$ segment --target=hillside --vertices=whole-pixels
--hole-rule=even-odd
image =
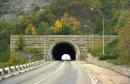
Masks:
[[[107,1],[103,0],[96,0],[95,2],[92,0],[80,0],[82,1],[76,0],[51,0],[53,1],[49,0],[1,0],[0,3],[0,20],[3,21],[17,20],[17,19],[27,15],[28,16],[32,14],[30,13],[37,12],[38,9],[47,7],[55,17],[56,19],[61,17],[66,11],[72,16],[76,17],[81,23],[81,31],[86,34],[91,33],[92,33],[92,29],[94,33],[102,34],[102,16],[98,13],[100,12],[104,15],[105,21],[105,34],[117,34],[116,31],[112,31],[116,29],[116,24],[118,21],[118,17],[120,14],[120,9],[124,8],[127,9],[129,8],[129,2],[126,2],[129,0],[116,0],[112,1],[112,0]],[[93,8],[93,10],[90,9]],[[18,4],[20,5],[17,5]]]
[[[45,7],[50,5],[50,0],[0,0],[0,20],[5,21],[6,21],[10,20],[8,21],[19,18],[21,16],[33,11],[39,8]]]
[[[114,62],[112,63],[121,64],[129,64],[130,62],[129,54],[130,50],[130,44],[129,46],[130,38],[130,29],[129,31],[130,23],[130,5],[130,1],[128,0],[75,0],[24,0],[0,0],[0,41],[0,62],[5,63],[3,62],[7,62],[10,60],[9,45],[10,38],[9,38],[11,34],[24,35],[71,35],[80,34],[78,35],[85,34],[102,34],[103,19],[104,19],[105,33],[107,35],[117,35],[119,36],[117,40],[105,46],[105,55],[102,55],[101,50],[102,50],[102,46],[100,42],[95,42],[95,45],[99,44],[100,45],[94,47],[94,49],[90,49],[90,52],[97,57],[102,60],[111,60]]]
[[[61,17],[66,10],[70,15],[71,15],[77,18],[78,18],[78,19],[81,23],[81,31],[86,34],[92,33],[92,32],[96,34],[102,34],[102,18],[104,18],[105,22],[105,34],[117,34],[116,29],[117,28],[116,26],[118,22],[119,17],[122,9],[125,10],[126,10],[130,8],[129,6],[129,2],[130,4],[129,0],[108,0],[110,1],[102,0],[79,0],[81,1],[77,0],[53,0],[50,6],[50,8],[54,14],[57,18]]]

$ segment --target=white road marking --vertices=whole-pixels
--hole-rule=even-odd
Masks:
[[[38,84],[43,81],[57,73],[63,66],[65,62],[63,62],[58,69],[53,72],[53,73],[46,76],[47,77],[41,77],[44,78],[40,80],[34,83],[34,84]]]

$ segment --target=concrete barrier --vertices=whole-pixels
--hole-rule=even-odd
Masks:
[[[31,63],[33,64],[33,68],[36,69],[37,67],[36,66],[36,62]]]
[[[3,69],[0,69],[0,75],[1,77],[4,73]]]
[[[17,65],[16,67],[15,65],[16,71],[18,71],[20,70],[20,67]]]
[[[28,70],[29,68],[30,70],[30,65],[28,64],[26,64]]]
[[[4,73],[3,69],[0,69],[0,80],[4,79],[3,78]]]
[[[11,72],[9,67],[7,67],[3,69],[4,71],[4,76],[3,77],[4,79],[10,77],[12,75],[10,74]]]
[[[20,67],[17,65],[18,66],[13,66],[15,67],[15,71],[10,73],[13,75],[15,75],[19,74]]]
[[[29,71],[35,69],[39,67],[41,67],[42,64],[44,64],[44,61],[46,65],[46,62],[43,60],[39,60],[41,61],[38,61],[26,64],[13,66],[8,67],[1,69],[0,70],[0,80],[2,80],[9,77],[22,73],[27,72],[25,71]]]
[[[19,65],[21,71],[22,70],[24,69],[23,66],[23,65]]]
[[[4,68],[4,74],[9,74],[10,72],[10,71],[9,67],[5,67],[7,68]]]
[[[9,67],[10,69],[10,71],[11,73],[16,71],[15,67],[13,66]]]
[[[29,63],[30,70],[34,69],[33,68],[33,67],[32,63]]]

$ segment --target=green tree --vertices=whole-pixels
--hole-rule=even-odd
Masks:
[[[9,61],[11,65],[15,65],[19,63],[20,59],[21,58],[17,56],[15,51],[14,49],[11,53],[11,55]]]
[[[102,41],[101,40],[99,41],[95,41],[93,47],[94,45],[94,47],[90,49],[90,53],[94,54],[92,55],[96,57],[101,57],[102,55],[102,49],[103,49],[102,45]]]
[[[39,35],[41,35],[45,34],[46,29],[48,28],[48,24],[45,22],[41,22],[38,26],[37,31]]]
[[[23,51],[25,47],[25,44],[23,36],[21,35],[17,41],[16,44],[17,45],[16,50],[19,51]]]
[[[129,26],[130,22],[129,24],[125,25],[125,27],[121,28],[118,33],[119,34],[118,39],[119,41],[117,50],[119,54],[119,57],[116,61],[117,64],[130,64],[130,43],[129,45],[130,41],[130,24]]]
[[[12,67],[12,65],[15,66],[13,65],[23,64],[27,63],[27,57],[25,56],[18,56],[16,51],[14,49],[11,53],[9,60],[9,63]]]

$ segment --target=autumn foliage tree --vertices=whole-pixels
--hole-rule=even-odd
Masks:
[[[123,64],[130,63],[130,27],[129,29],[130,25],[128,26],[127,24],[127,27],[122,27],[124,28],[119,29],[118,34],[119,34],[118,39],[119,41],[117,51],[118,49],[119,57],[116,62],[118,64]],[[129,24],[130,24],[130,23],[129,22]]]
[[[53,32],[57,33],[56,32],[59,34],[78,34],[78,33],[80,29],[80,22],[76,19],[78,18],[73,17],[68,14],[68,12],[65,12],[63,16],[58,20],[57,19],[54,25]]]
[[[97,7],[98,9],[101,5],[101,2],[103,1],[100,0],[91,0],[90,3],[91,1],[91,6],[96,9]]]
[[[118,26],[119,27],[118,32],[118,42],[119,40],[117,50],[119,54],[119,57],[116,61],[117,64],[125,64],[130,63],[130,14],[129,10],[124,10],[126,11],[122,11],[121,16],[120,14]]]
[[[72,17],[71,16],[70,20],[72,23],[71,22],[72,26],[72,30],[73,30],[75,34],[80,30],[80,25],[81,27],[80,23],[76,18]]]
[[[28,23],[30,24],[28,25],[25,32],[26,34],[35,35],[37,34],[36,29],[36,28],[32,23]]]
[[[62,22],[60,20],[56,20],[55,25],[55,26],[57,29],[61,29],[62,27]]]
[[[62,29],[62,23],[58,18],[58,21],[57,19],[55,23],[52,31],[55,33],[60,33]]]

